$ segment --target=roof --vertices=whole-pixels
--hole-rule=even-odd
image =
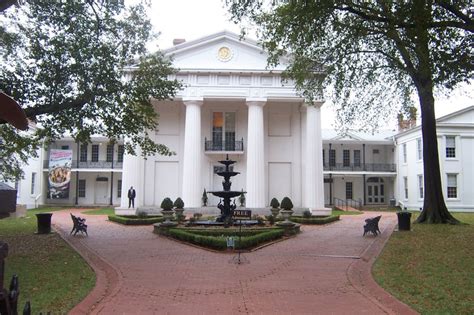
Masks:
[[[8,185],[4,183],[0,182],[0,191],[9,190],[15,190],[15,189]]]

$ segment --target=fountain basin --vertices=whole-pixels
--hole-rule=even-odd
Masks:
[[[208,192],[215,196],[223,198],[233,198],[241,195],[243,193],[240,191],[210,191],[212,192]]]

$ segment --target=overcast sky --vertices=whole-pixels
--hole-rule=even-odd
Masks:
[[[150,50],[154,50],[158,48],[164,49],[172,46],[173,39],[178,38],[183,38],[188,41],[192,40],[225,30],[239,33],[240,27],[229,21],[229,15],[223,5],[223,0],[153,0],[150,15],[155,31],[159,31],[161,34],[156,43],[151,44]],[[436,116],[440,117],[468,106],[474,105],[474,89],[472,85],[455,91],[449,98],[441,97],[436,97]],[[330,128],[334,120],[330,104],[323,107],[323,128]],[[396,126],[386,126],[391,129]]]

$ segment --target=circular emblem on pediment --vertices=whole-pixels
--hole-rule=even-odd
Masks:
[[[217,55],[219,60],[225,62],[226,62],[232,59],[233,54],[232,51],[229,47],[224,46],[220,48],[219,49]]]

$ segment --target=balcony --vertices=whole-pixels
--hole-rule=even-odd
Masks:
[[[216,153],[229,152],[242,154],[244,150],[243,138],[239,141],[240,140],[228,141],[219,141],[207,140],[207,137],[205,140],[205,152],[208,153]]]
[[[376,163],[356,164],[349,164],[349,165],[341,163],[332,164],[331,166],[326,163],[323,167],[324,171],[332,171],[355,172],[396,172],[396,165],[387,163]]]
[[[77,160],[72,160],[72,168],[87,169],[122,169],[123,165],[123,162],[114,161],[112,166],[112,162],[104,160],[94,161],[79,162],[79,167],[77,167]],[[43,163],[43,167],[45,168],[49,168],[49,160],[44,160]]]

